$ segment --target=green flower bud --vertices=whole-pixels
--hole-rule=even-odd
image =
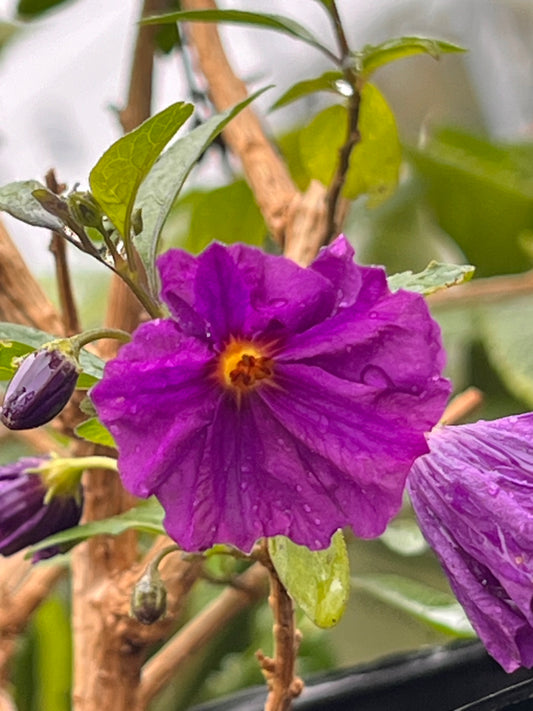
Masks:
[[[136,618],[139,622],[145,625],[149,625],[153,624],[166,614],[166,607],[167,593],[166,588],[155,565],[150,565],[146,571],[133,588],[131,600],[131,616]]]

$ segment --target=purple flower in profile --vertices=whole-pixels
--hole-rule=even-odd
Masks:
[[[0,554],[6,556],[13,554],[30,545],[37,543],[55,533],[77,525],[81,515],[81,495],[75,496],[68,494],[53,496],[46,502],[48,490],[39,473],[30,473],[50,460],[43,457],[26,457],[8,465],[0,466]],[[59,552],[55,549],[46,549],[36,554],[36,559],[46,558]]]
[[[168,534],[185,550],[202,550],[223,542],[249,552],[257,538],[282,534],[313,549],[326,548],[335,529],[349,524],[359,537],[379,536],[400,506],[405,479],[413,461],[428,450],[424,434],[441,415],[449,393],[449,383],[440,376],[444,359],[438,326],[429,315],[423,298],[410,292],[389,293],[383,269],[356,266],[350,245],[342,236],[321,252],[308,269],[247,246],[214,244],[197,257],[175,249],[159,257],[163,301],[168,305],[172,318],[155,320],[139,327],[132,339],[106,367],[103,380],[90,393],[99,415],[116,440],[119,451],[119,468],[126,488],[141,498],[156,494],[165,509]]]
[[[438,428],[429,435],[430,453],[416,460],[408,476],[408,488],[423,534],[436,552],[458,599],[490,654],[510,673],[520,666],[533,667],[533,413],[487,422],[482,421],[468,425]]]

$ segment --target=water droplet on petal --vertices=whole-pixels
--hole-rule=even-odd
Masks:
[[[311,512],[311,508],[308,504],[304,504],[303,506],[303,510],[307,513]]]
[[[302,491],[302,487],[301,485],[297,485],[296,487],[296,491],[299,493],[303,492]]]
[[[366,385],[373,387],[382,389],[385,388],[390,388],[394,387],[394,383],[384,370],[379,366],[367,364],[361,373],[361,381]]]
[[[288,302],[287,299],[281,298],[275,298],[268,301],[268,306],[272,307],[273,308],[282,308],[286,306]]]

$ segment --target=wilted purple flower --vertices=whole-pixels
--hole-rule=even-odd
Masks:
[[[0,554],[7,556],[36,543],[55,533],[77,525],[81,515],[81,497],[67,494],[53,496],[47,504],[44,499],[49,491],[39,474],[29,472],[47,462],[48,458],[38,457],[25,457],[9,465],[0,466]],[[37,554],[39,559],[46,557],[46,549]]]
[[[474,424],[452,427],[437,428],[429,437],[430,453],[416,460],[408,476],[408,488],[423,534],[436,552],[450,581],[452,588],[490,654],[509,672],[521,666],[533,667],[533,413],[488,422],[480,421]]]
[[[72,356],[57,348],[44,347],[31,353],[24,359],[8,385],[0,415],[0,419],[7,428],[14,430],[29,429],[38,427],[50,421],[65,407],[75,388],[80,369],[76,361]]]
[[[377,537],[400,506],[405,479],[413,460],[428,450],[424,434],[441,416],[450,388],[440,375],[444,359],[439,332],[420,295],[405,292],[389,293],[383,269],[355,266],[350,244],[342,236],[322,252],[307,270],[289,260],[242,245],[224,246],[215,243],[198,257],[173,249],[158,259],[163,298],[172,316],[144,324],[106,367],[104,378],[90,393],[101,418],[119,445],[119,468],[126,487],[141,498],[156,494],[166,511],[165,525],[170,535],[186,550],[202,550],[221,542],[249,551],[259,537],[283,534],[313,549],[327,547],[335,529],[349,524],[359,537]]]

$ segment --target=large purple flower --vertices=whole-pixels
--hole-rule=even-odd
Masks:
[[[259,537],[283,534],[314,549],[326,547],[334,530],[349,524],[359,537],[377,537],[399,508],[406,475],[414,459],[427,451],[424,433],[434,425],[442,413],[449,391],[449,383],[440,376],[444,360],[439,331],[420,296],[408,292],[389,293],[383,269],[355,266],[350,245],[342,236],[322,252],[307,270],[288,260],[242,245],[212,245],[197,258],[175,249],[158,258],[163,298],[172,315],[140,326],[133,338],[106,367],[104,378],[91,392],[98,414],[118,442],[120,471],[126,487],[141,498],[155,493],[165,508],[167,532],[186,550],[202,550],[220,542],[248,551]]]
[[[422,530],[429,543],[436,551],[456,595],[490,654],[509,672],[521,666],[533,667],[533,413],[488,422],[480,421],[472,425],[438,428],[429,436],[430,453],[417,460],[408,475],[408,489]]]

